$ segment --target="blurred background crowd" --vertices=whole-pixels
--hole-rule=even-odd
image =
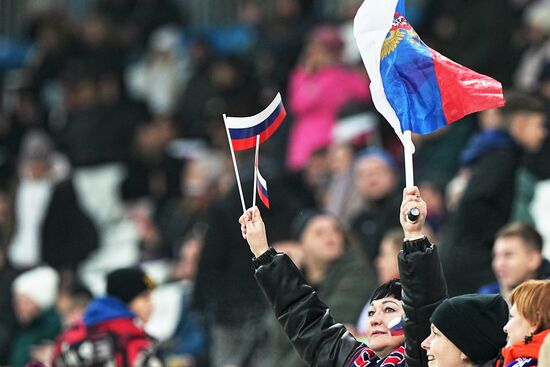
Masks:
[[[159,285],[153,294],[155,310],[145,329],[158,339],[171,366],[302,366],[264,302],[254,280],[249,251],[236,223],[241,211],[222,115],[249,116],[263,110],[280,91],[288,114],[280,129],[260,150],[260,167],[268,182],[271,210],[261,208],[272,245],[290,254],[338,319],[361,334],[360,312],[374,287],[398,275],[396,256],[403,238],[398,217],[404,179],[402,144],[372,105],[367,77],[353,38],[352,23],[361,0],[230,0],[219,1],[149,0],[42,1],[0,0],[0,365],[13,365],[15,344],[30,334],[40,335],[39,343],[20,351],[24,356],[47,359],[48,345],[61,329],[80,317],[90,299],[104,292],[104,275],[111,270],[140,263]],[[544,121],[550,106],[550,0],[408,0],[408,18],[428,45],[463,65],[498,79],[510,93],[524,93],[510,110],[490,110],[466,118],[431,135],[415,136],[415,178],[428,205],[430,240],[442,248],[451,293],[484,291],[506,292],[524,277],[548,277],[550,272],[543,254],[550,255],[550,143]],[[253,186],[253,152],[238,152],[237,156],[245,197],[250,206]],[[512,228],[496,237],[526,240],[518,255],[509,244],[500,253],[492,245],[498,230],[514,221]],[[14,282],[21,274],[43,264],[54,269],[57,276]],[[517,133],[510,128],[512,118],[531,121]],[[33,299],[30,311],[16,299],[19,292]],[[462,252],[462,240],[476,249]],[[469,263],[479,272],[465,272]]]

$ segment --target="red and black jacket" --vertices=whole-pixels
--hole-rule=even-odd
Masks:
[[[67,330],[57,339],[52,366],[57,367],[90,366],[97,367],[104,366],[131,367],[162,366],[162,362],[156,353],[154,340],[140,327],[134,321],[134,316],[122,302],[115,298],[106,297],[95,300],[90,305],[82,321],[78,322]]]

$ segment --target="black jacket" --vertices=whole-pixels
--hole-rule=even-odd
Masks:
[[[446,230],[443,237],[441,252],[441,258],[451,296],[469,293],[475,293],[482,285],[495,281],[491,268],[492,252],[495,233],[510,220],[516,187],[515,182],[517,169],[520,163],[521,152],[518,147],[504,149],[499,149],[488,152],[472,167],[472,174],[458,208],[448,221]]]
[[[344,327],[333,320],[326,305],[320,300],[312,287],[307,284],[299,271],[285,254],[277,253],[273,248],[252,261],[256,269],[256,279],[266,297],[272,306],[277,317],[285,332],[300,355],[309,365],[317,367],[345,367],[352,366],[354,360],[367,347],[355,339]],[[437,249],[426,240],[421,240],[405,243],[404,250],[399,256],[399,265],[402,277],[403,297],[406,315],[404,319],[406,342],[406,362],[398,366],[427,366],[427,356],[419,345],[429,334],[430,324],[429,319],[433,311],[446,296],[446,287],[438,257]]]
[[[379,247],[385,232],[392,228],[400,226],[398,215],[401,203],[401,193],[394,191],[378,201],[368,203],[351,221],[351,228],[353,233],[358,239],[367,257],[370,261],[374,261],[379,252]]]

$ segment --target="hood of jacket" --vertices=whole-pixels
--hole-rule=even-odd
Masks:
[[[484,156],[487,152],[498,149],[508,149],[516,146],[516,144],[511,136],[505,131],[497,129],[491,129],[489,130],[483,131],[473,136],[468,142],[466,147],[462,152],[460,156],[460,162],[462,166],[470,166],[476,163],[480,157]]]
[[[86,311],[83,318],[83,321],[86,326],[92,326],[108,320],[119,319],[128,319],[132,320],[135,318],[135,314],[127,308],[127,305],[117,298],[108,296],[104,297],[98,298],[91,302]]]

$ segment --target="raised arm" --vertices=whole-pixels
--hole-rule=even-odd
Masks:
[[[299,271],[287,255],[279,253],[269,247],[265,233],[265,228],[258,209],[252,207],[240,219],[242,233],[255,257],[253,263],[256,269],[255,277],[265,296],[272,306],[276,316],[288,337],[303,360],[311,366],[324,367],[344,367],[352,364],[350,360],[365,346],[360,343],[346,330],[344,326],[335,322],[331,316],[327,307],[318,297],[314,289],[309,286]]]
[[[417,187],[404,190],[400,216],[400,220],[405,236],[404,247],[398,258],[402,289],[402,298],[405,314],[404,325],[406,340],[406,357],[408,367],[426,366],[428,362],[425,350],[421,348],[422,341],[427,338],[430,333],[430,317],[434,310],[447,296],[447,289],[440,262],[437,248],[429,242],[423,232],[423,228],[427,212],[426,204],[422,199]],[[415,223],[408,222],[406,215],[414,206],[420,210],[420,217]]]

